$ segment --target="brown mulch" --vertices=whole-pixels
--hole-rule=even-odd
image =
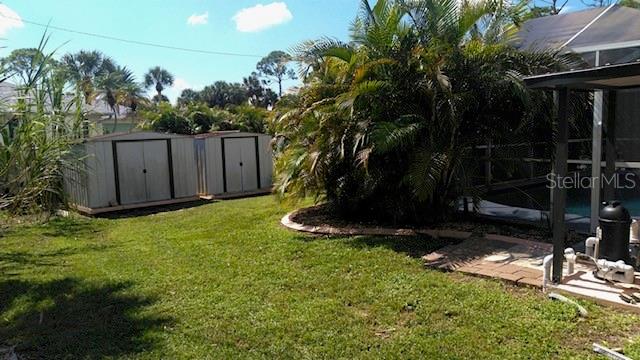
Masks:
[[[440,230],[444,229],[471,232],[475,236],[483,236],[486,234],[495,234],[507,236],[511,236],[534,241],[549,243],[552,241],[550,232],[549,230],[538,226],[521,224],[512,224],[500,221],[476,217],[472,215],[465,218],[461,216],[457,219],[441,223],[433,224],[404,224],[400,225],[388,224],[382,224],[371,221],[359,221],[349,220],[337,217],[326,205],[319,205],[298,210],[292,216],[291,220],[298,223],[311,226],[352,227],[363,227],[363,226],[414,229],[429,229]]]

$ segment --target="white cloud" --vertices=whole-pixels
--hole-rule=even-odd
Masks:
[[[196,26],[197,25],[204,25],[208,23],[208,19],[209,15],[208,12],[206,12],[202,14],[195,14],[195,13],[188,17],[187,22],[188,25]]]
[[[246,32],[256,32],[278,25],[285,23],[293,19],[293,16],[284,2],[274,2],[267,5],[259,4],[253,7],[241,9],[232,19],[236,24],[237,31]]]
[[[24,25],[20,16],[13,10],[4,4],[0,4],[0,36],[5,36],[8,32],[10,30],[14,28],[22,28]]]
[[[193,88],[191,84],[186,80],[178,77],[178,78],[175,79],[172,87],[178,92],[180,92],[184,90],[189,88]]]
[[[186,89],[191,89],[197,91],[199,90],[204,86],[200,85],[191,83],[185,79],[180,77],[176,77],[173,84],[171,88],[166,89],[163,91],[163,95],[167,96],[172,103],[176,103],[177,98],[181,95],[182,91]],[[156,96],[155,92],[152,88],[149,96]]]

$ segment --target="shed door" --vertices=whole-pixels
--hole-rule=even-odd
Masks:
[[[258,174],[255,142],[255,138],[224,138],[225,156],[226,188],[228,193],[253,191],[258,189]]]
[[[242,187],[244,192],[250,191],[254,191],[258,189],[258,174],[256,154],[256,143],[254,138],[249,138],[245,139],[240,139],[242,142]]]
[[[242,139],[225,138],[224,141],[225,170],[226,186],[226,192],[230,193],[243,192],[242,179],[243,173],[242,169],[244,165],[242,161]]]
[[[144,147],[142,142],[124,142],[122,143],[116,143],[118,158],[118,168],[120,195],[122,205],[139,203],[147,201],[144,167]]]
[[[144,152],[144,168],[146,171],[146,193],[147,201],[159,201],[171,199],[171,190],[169,164],[168,155],[167,142],[163,140],[157,141],[147,141],[143,142]]]

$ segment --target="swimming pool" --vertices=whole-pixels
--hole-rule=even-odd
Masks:
[[[536,187],[515,188],[488,194],[483,199],[493,202],[514,207],[533,209],[537,210],[548,211],[550,207],[550,189],[545,186],[534,186]],[[591,209],[590,198],[590,189],[567,189],[567,198],[566,213],[589,217]],[[628,209],[633,217],[640,217],[640,189],[617,189],[615,199],[621,201],[624,206]]]

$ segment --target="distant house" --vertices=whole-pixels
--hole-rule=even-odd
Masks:
[[[113,111],[100,97],[91,104],[82,104],[82,110],[85,114],[85,117],[88,122],[88,136],[101,135],[115,133],[129,132],[137,128],[139,119],[132,114],[128,108],[123,107],[119,107],[117,117],[117,124]],[[0,107],[9,108],[17,103],[18,97],[18,93],[16,89],[16,85],[9,82],[0,83]],[[65,97],[66,104],[72,104],[73,99],[73,95],[67,94]],[[75,105],[71,105],[69,112],[75,112]]]
[[[519,33],[517,47],[524,49],[557,49],[580,54],[591,67],[634,62],[640,60],[640,10],[617,5],[613,5],[605,8],[594,8],[585,10],[533,19],[524,23]]]

